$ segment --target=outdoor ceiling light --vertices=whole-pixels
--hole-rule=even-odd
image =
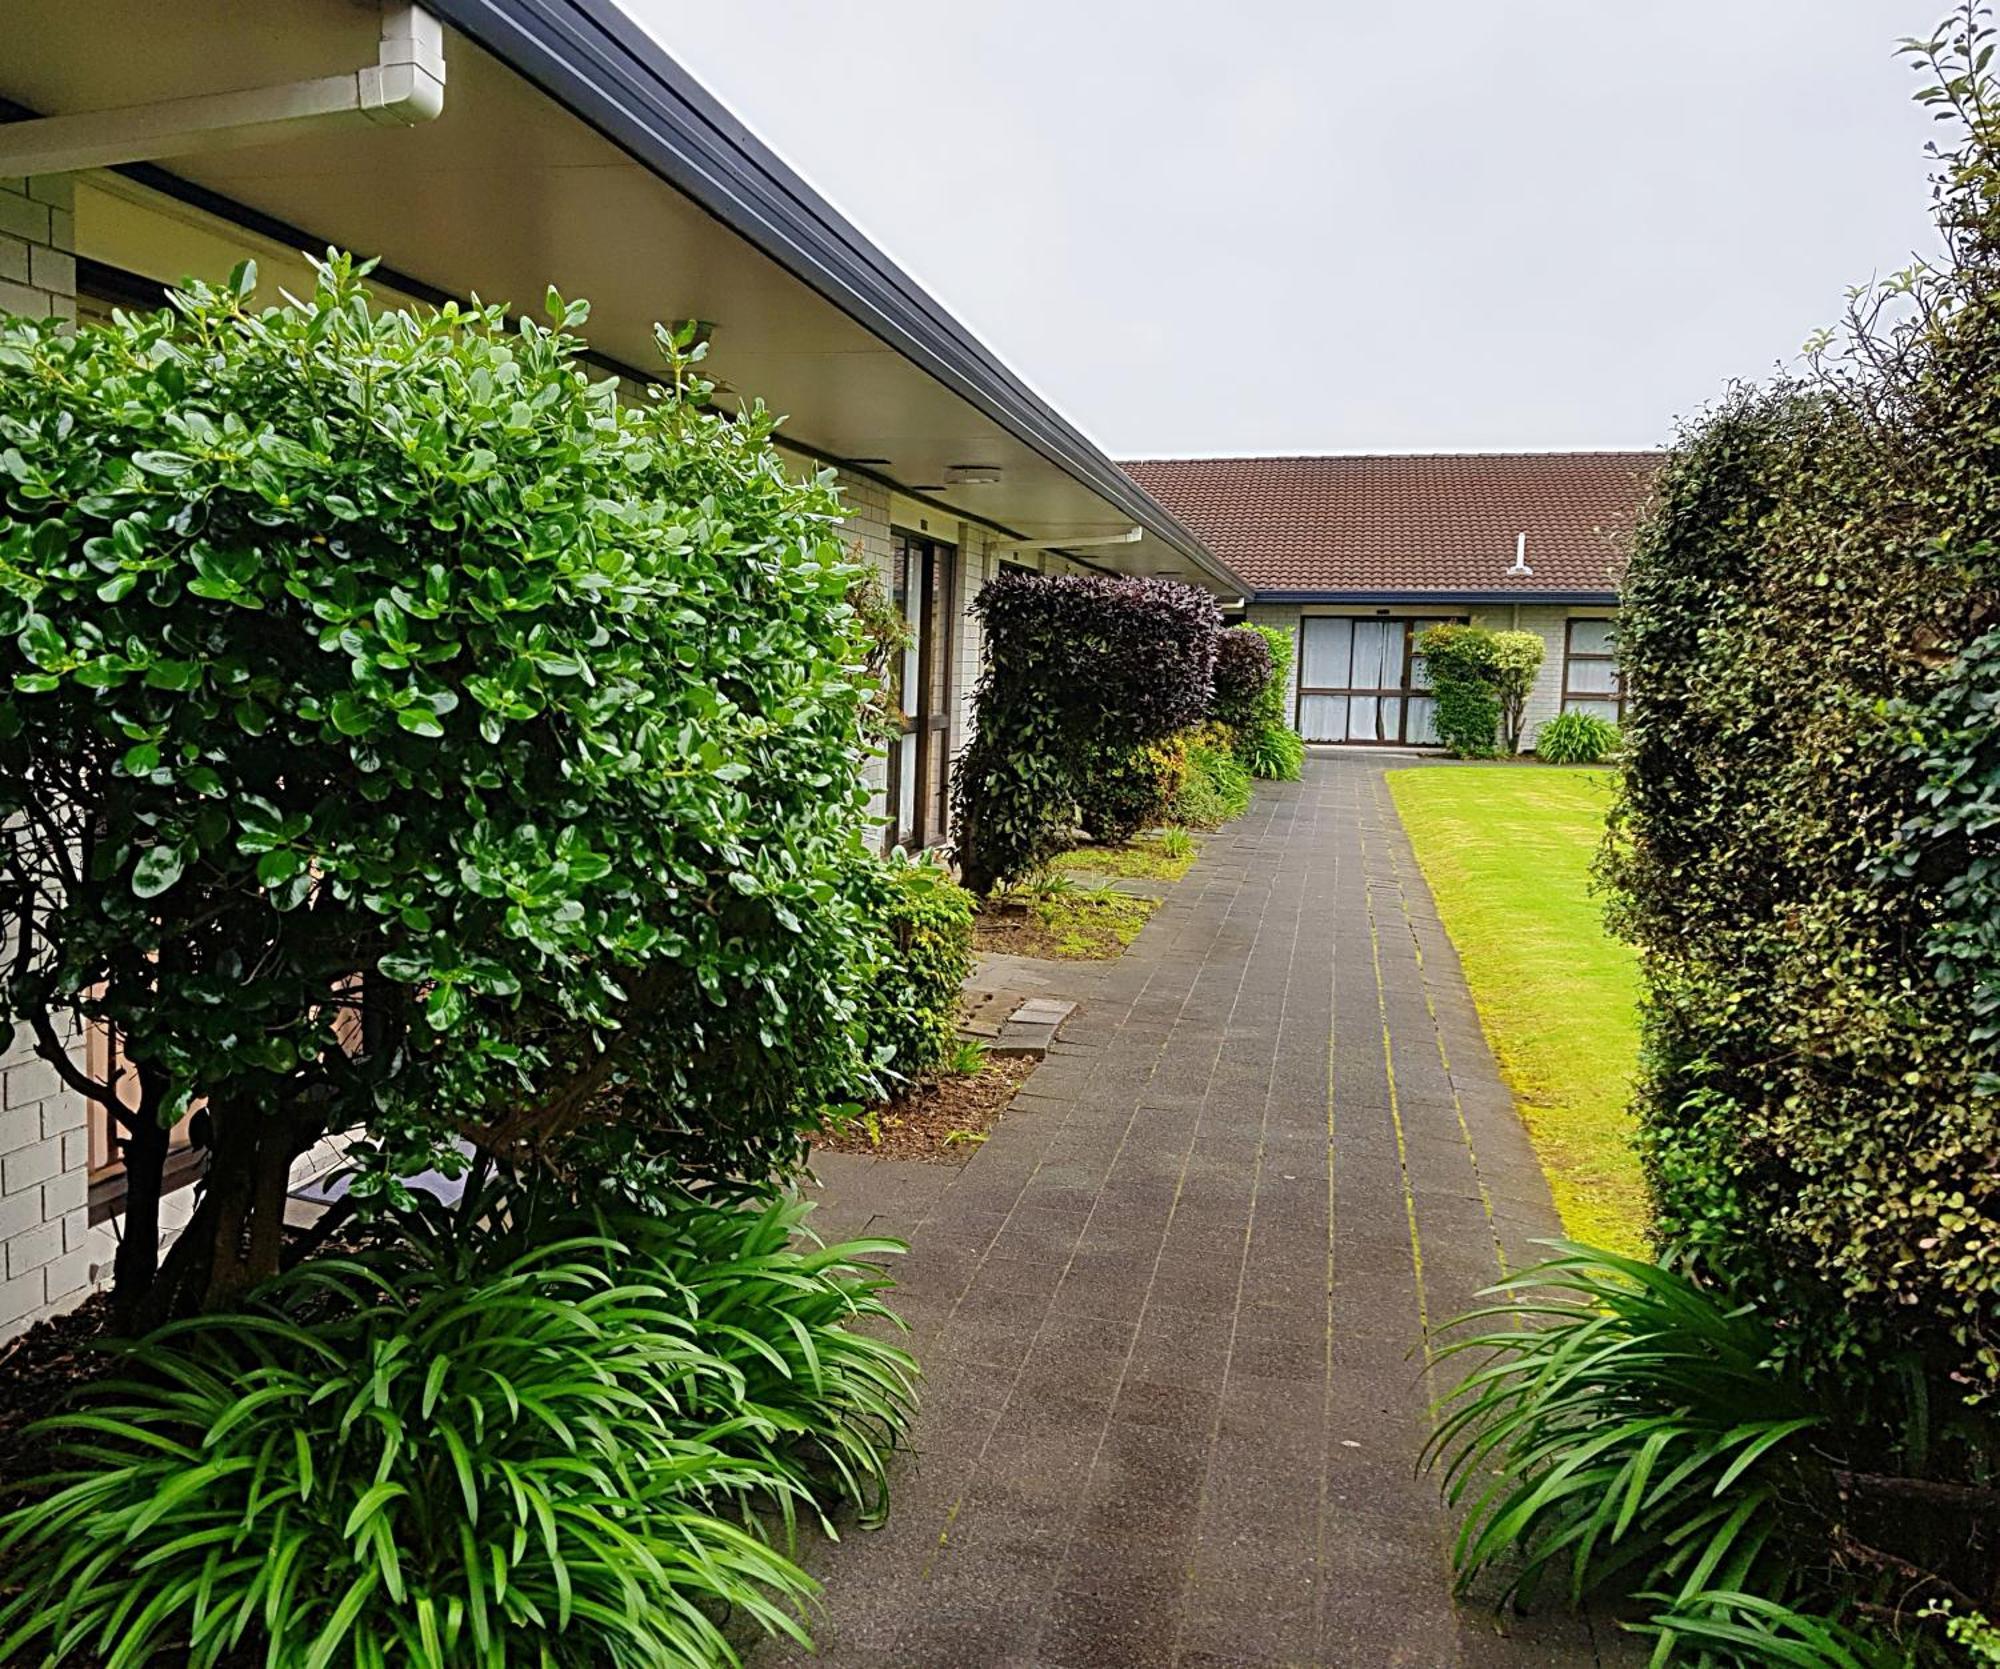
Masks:
[[[959,486],[998,483],[1002,477],[1000,467],[996,465],[972,463],[947,464],[944,473],[947,485]]]

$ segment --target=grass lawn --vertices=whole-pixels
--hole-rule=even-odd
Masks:
[[[1179,840],[1169,840],[1157,835],[1142,835],[1121,846],[1085,845],[1057,855],[1050,867],[1063,872],[1078,871],[1116,877],[1176,881],[1185,876],[1198,852],[1197,843],[1183,831],[1176,830]]]
[[[1633,951],[1604,932],[1599,901],[1589,891],[1590,868],[1612,794],[1609,771],[1512,766],[1404,769],[1387,774],[1391,792],[1461,962],[1490,1042],[1515,1093],[1568,1235],[1601,1247],[1643,1254],[1647,1203],[1626,1109],[1638,1050],[1636,966]]]

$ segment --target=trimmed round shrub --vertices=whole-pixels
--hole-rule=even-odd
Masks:
[[[663,332],[665,383],[634,404],[583,361],[585,305],[550,297],[553,330],[493,309],[375,310],[354,262],[332,256],[308,301],[257,309],[250,268],[225,287],[193,286],[170,310],[76,330],[0,321],[0,929],[0,1022],[26,1022],[55,1057],[73,1016],[116,1031],[139,1111],[126,1112],[111,1085],[86,1086],[127,1123],[131,1213],[118,1266],[122,1296],[151,1280],[163,1132],[198,1102],[208,1182],[153,1301],[169,1310],[224,1301],[275,1267],[287,1168],[324,1130],[362,1127],[363,1194],[430,1166],[458,1166],[463,1136],[507,1156],[752,1176],[795,1158],[820,1105],[854,1074],[851,996],[863,935],[837,883],[865,808],[852,567],[829,482],[800,479],[774,448],[769,414],[713,410],[685,346]]]
[[[1543,722],[1535,736],[1535,753],[1541,761],[1553,764],[1595,764],[1607,758],[1619,749],[1621,736],[1617,725],[1595,714],[1572,709]]]
[[[1440,742],[1460,758],[1490,758],[1497,752],[1502,705],[1496,684],[1496,656],[1493,633],[1471,625],[1445,624],[1424,629],[1417,637],[1416,648],[1425,661],[1434,695],[1434,728]]]
[[[847,891],[875,939],[875,954],[859,997],[859,1020],[868,1066],[890,1082],[857,1085],[859,1099],[877,1099],[882,1091],[917,1079],[940,1063],[956,1041],[963,986],[973,967],[974,898],[934,859],[894,852],[884,859],[864,854],[857,857]]]
[[[1222,631],[1218,636],[1214,675],[1214,695],[1209,711],[1210,718],[1233,727],[1246,727],[1254,723],[1262,697],[1273,682],[1275,671],[1270,644],[1260,632],[1244,625]]]
[[[1220,610],[1213,595],[1197,587],[1168,581],[1104,576],[1048,576],[1003,572],[983,588],[972,605],[985,627],[986,666],[975,694],[975,734],[955,774],[956,856],[967,885],[980,894],[1036,871],[1069,842],[1084,774],[1110,752],[1127,752],[1201,722],[1211,704]]]

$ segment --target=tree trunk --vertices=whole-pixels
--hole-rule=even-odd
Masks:
[[[279,1272],[283,1241],[285,1204],[291,1165],[314,1137],[313,1122],[300,1116],[210,1106],[210,1162],[194,1215],[163,1261],[144,1308],[153,1323],[230,1306],[253,1286]]]
[[[113,1308],[120,1328],[127,1328],[138,1318],[159,1269],[159,1214],[165,1163],[169,1146],[169,1132],[159,1124],[156,1111],[148,1105],[153,1098],[142,1095],[141,1109],[134,1113],[118,1112],[127,1129],[122,1148],[126,1188],[122,1230],[114,1261]]]

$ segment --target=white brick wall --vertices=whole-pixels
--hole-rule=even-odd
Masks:
[[[57,177],[0,179],[0,311],[36,318],[52,316],[75,319],[74,188],[69,177]]]
[[[0,1340],[20,1331],[39,1316],[77,1301],[87,1289],[87,1266],[81,1251],[87,1232],[87,1103],[64,1086],[54,1067],[36,1055],[24,1027],[7,1035],[0,1049]],[[69,178],[0,179],[0,310],[30,317],[75,318],[74,191]],[[81,1034],[72,1039],[72,1057],[83,1064]]]
[[[78,1300],[87,1288],[88,1269],[79,1253],[87,1232],[87,1140],[83,1138],[86,1103],[63,1085],[52,1067],[33,1052],[30,1034],[23,1027],[13,1032],[0,1056],[0,1201],[0,1340],[13,1335],[43,1315]],[[82,1066],[83,1048],[79,1035],[71,1055]]]

